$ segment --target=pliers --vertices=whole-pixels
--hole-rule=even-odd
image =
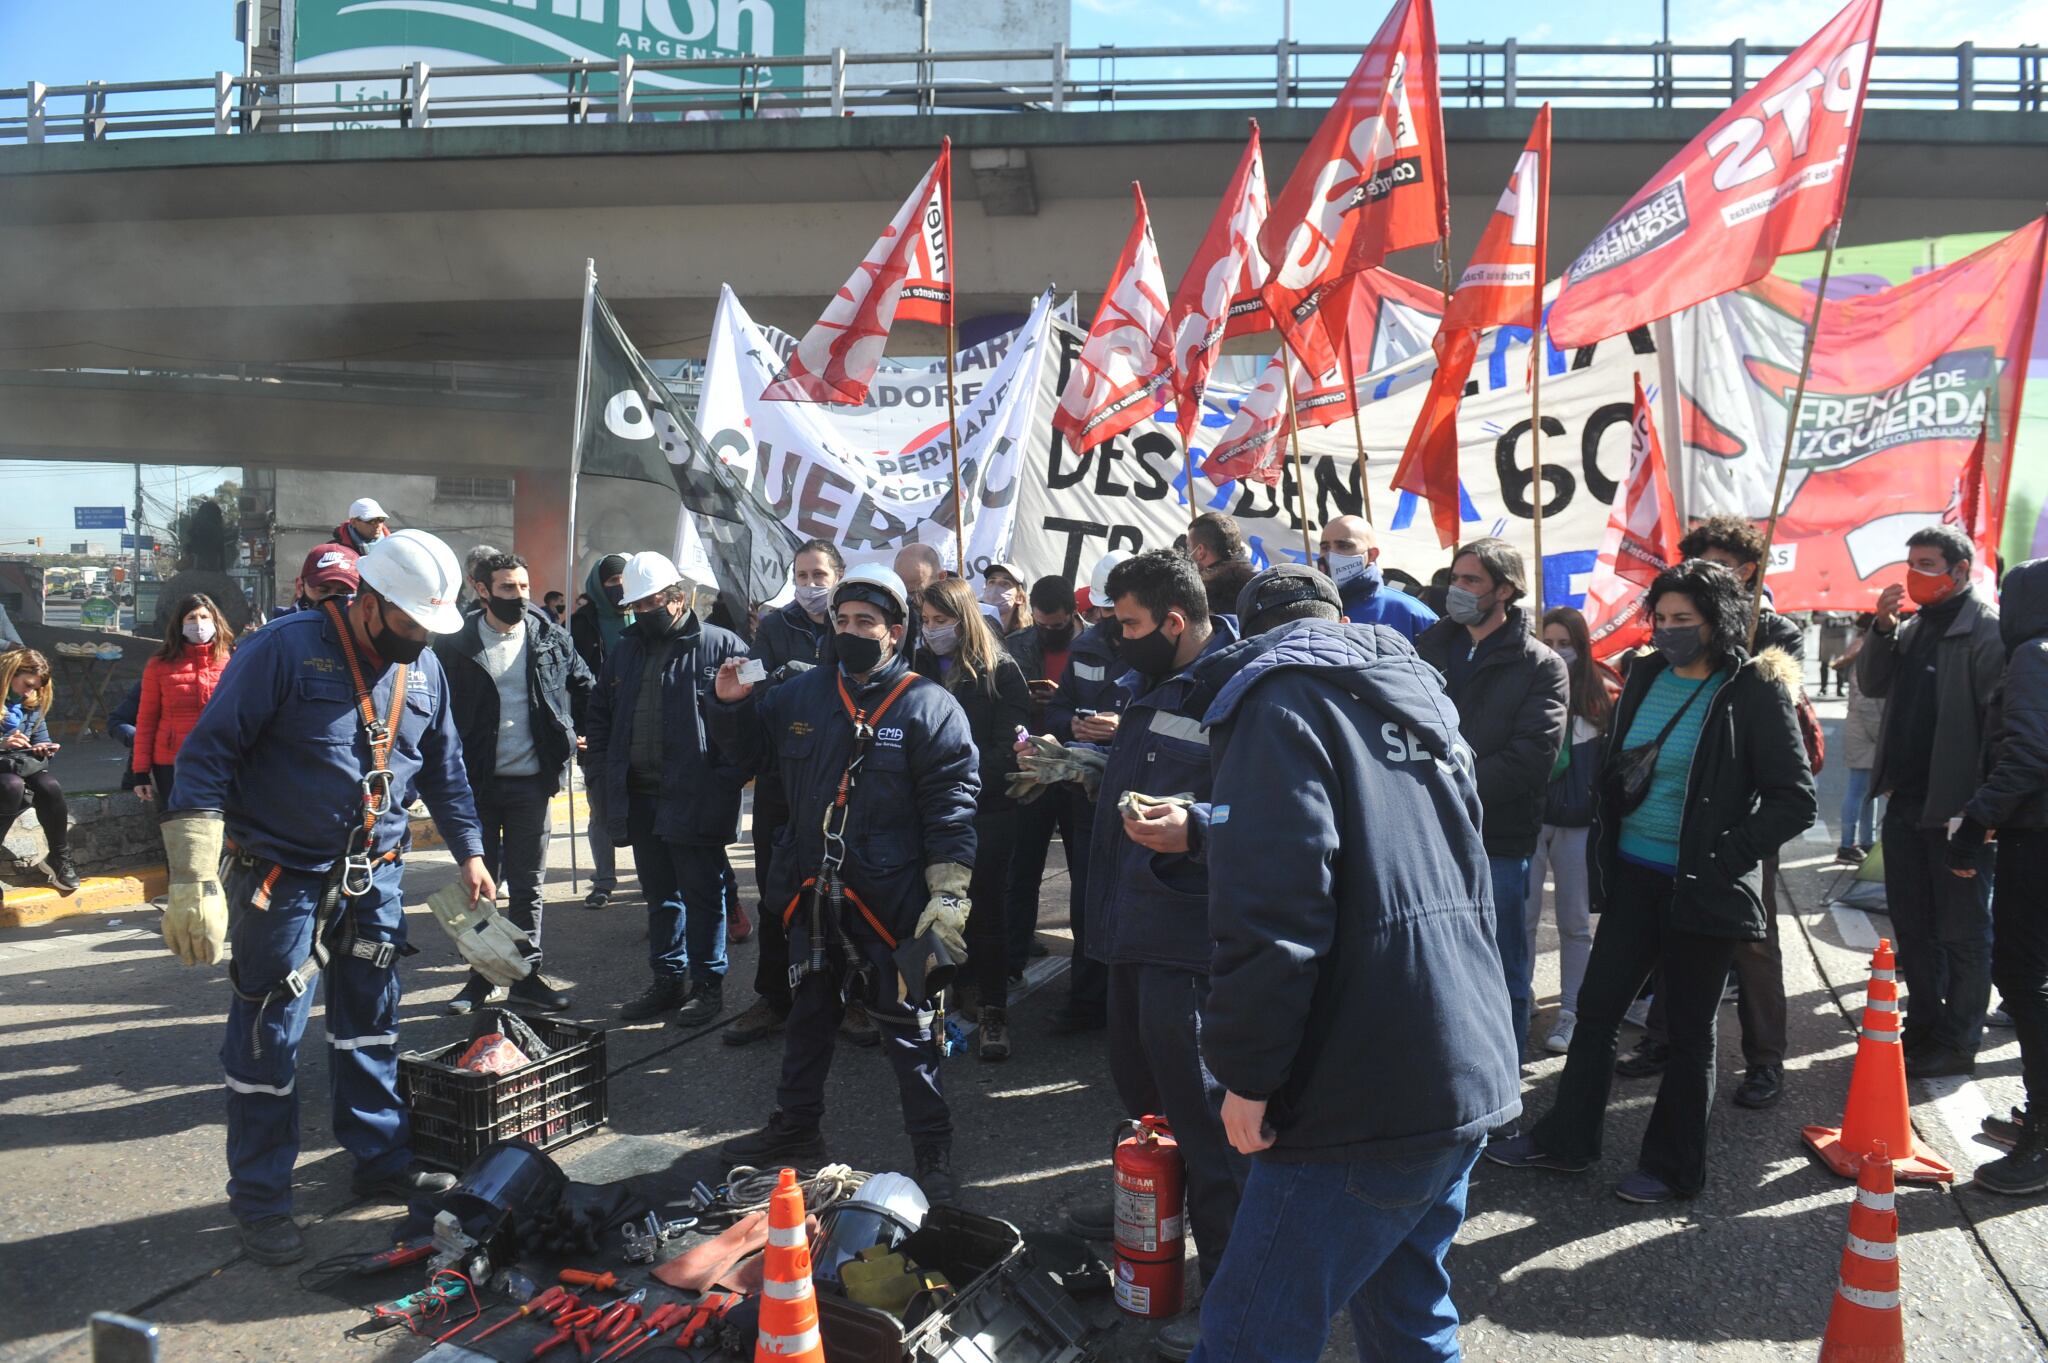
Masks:
[[[678,1303],[667,1303],[658,1307],[636,1326],[633,1331],[598,1359],[596,1363],[604,1363],[614,1357],[623,1358],[656,1338],[671,1326],[683,1321],[690,1312],[691,1307]]]
[[[614,1308],[588,1306],[573,1310],[554,1318],[555,1333],[539,1344],[528,1355],[529,1363],[540,1358],[560,1345],[574,1339],[581,1358],[588,1359],[592,1338],[589,1328]]]
[[[713,1291],[697,1303],[688,1322],[671,1343],[671,1347],[679,1351],[690,1349],[702,1331],[712,1324],[723,1319],[726,1314],[743,1299],[740,1293]]]

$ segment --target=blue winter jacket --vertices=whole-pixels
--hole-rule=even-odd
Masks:
[[[214,810],[223,812],[228,838],[240,852],[296,870],[323,873],[345,854],[351,827],[362,817],[361,780],[371,761],[352,677],[335,625],[326,611],[302,611],[245,635],[195,726],[179,749],[170,811]],[[405,846],[410,832],[406,804],[422,795],[450,851],[460,860],[482,853],[477,813],[449,703],[446,679],[432,649],[408,667],[398,732],[387,761],[394,777],[391,797],[375,831],[374,854]],[[387,666],[371,682],[371,697],[380,722],[390,716],[396,667]]]
[[[1108,755],[1090,839],[1085,951],[1092,959],[1115,964],[1154,964],[1207,973],[1211,953],[1205,924],[1211,882],[1204,862],[1211,775],[1208,737],[1200,721],[1214,692],[1200,686],[1194,673],[1204,659],[1238,641],[1234,616],[1212,616],[1212,637],[1192,665],[1152,686],[1138,673],[1126,670],[1118,684],[1126,696],[1117,734]],[[1157,796],[1184,794],[1194,797],[1188,828],[1190,847],[1186,853],[1154,853],[1127,838],[1115,804],[1129,790]]]
[[[634,725],[650,634],[660,628],[652,646],[669,650],[662,672],[662,780],[655,802],[654,835],[670,843],[720,847],[737,839],[741,789],[748,773],[725,762],[712,743],[707,715],[715,702],[713,686],[717,672],[727,658],[745,658],[748,646],[738,635],[690,614],[676,633],[668,631],[665,612],[655,612],[626,627],[605,656],[603,670],[584,717],[588,770],[604,781],[607,833],[616,846],[627,846],[631,797],[628,788]]]
[[[1439,620],[1438,615],[1424,602],[1386,583],[1379,567],[1369,562],[1363,575],[1340,588],[1344,618],[1354,625],[1382,624],[1394,629],[1411,641]]]
[[[1299,620],[1212,655],[1198,665],[1198,684],[1215,698],[1206,711],[1214,773],[1208,829],[1210,991],[1203,1015],[1202,1050],[1210,1069],[1228,1089],[1266,1101],[1277,1140],[1264,1159],[1341,1162],[1400,1157],[1475,1139],[1520,1114],[1520,1087],[1509,1003],[1496,944],[1473,758],[1435,672],[1390,628]]]
[[[1113,619],[1091,626],[1077,634],[1071,646],[1066,667],[1058,681],[1058,691],[1046,707],[1046,720],[1050,733],[1064,743],[1073,741],[1072,727],[1076,710],[1120,711],[1129,698],[1129,692],[1119,687],[1117,682],[1128,672],[1107,640],[1110,633],[1120,634],[1120,626]]]
[[[842,880],[898,940],[909,936],[928,899],[924,869],[939,862],[972,866],[977,852],[973,823],[980,786],[978,759],[965,713],[943,685],[917,676],[880,717],[848,803]],[[776,836],[766,900],[768,911],[787,914],[805,880],[815,875],[823,859],[823,820],[851,756],[853,728],[840,694],[841,668],[820,666],[735,704],[713,703],[713,728],[727,760],[747,768],[776,770],[788,795],[792,814]],[[846,692],[855,705],[875,711],[909,671],[899,654],[875,669],[863,684],[846,680]]]

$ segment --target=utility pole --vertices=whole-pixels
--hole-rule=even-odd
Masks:
[[[142,463],[136,462],[134,478],[135,499],[134,514],[134,550],[131,573],[132,601],[131,633],[140,633],[141,578],[143,555],[143,517],[144,513],[142,471]],[[119,622],[119,594],[116,590],[116,626]]]

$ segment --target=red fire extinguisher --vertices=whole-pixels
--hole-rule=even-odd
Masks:
[[[1168,1122],[1161,1116],[1146,1116],[1119,1126],[1113,1155],[1115,1242],[1115,1298],[1121,1310],[1138,1318],[1153,1319],[1175,1316],[1182,1311],[1184,1279],[1184,1166]]]

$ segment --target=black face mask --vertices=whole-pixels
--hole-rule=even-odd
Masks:
[[[602,591],[605,598],[612,606],[619,607],[623,605],[623,582],[602,584]]]
[[[415,640],[405,637],[390,629],[381,618],[378,628],[369,635],[371,645],[381,658],[392,664],[410,664],[417,661],[428,646],[428,639]]]
[[[495,596],[489,596],[484,599],[490,612],[499,623],[510,625],[518,622],[525,613],[527,602],[521,598],[499,598]]]
[[[842,632],[837,634],[835,640],[836,654],[846,673],[860,676],[871,671],[880,664],[884,645],[882,640],[860,635]]]
[[[1039,631],[1040,639],[1047,648],[1055,652],[1065,650],[1071,643],[1075,634],[1075,626],[1070,621],[1067,625],[1059,627],[1040,626]]]
[[[1123,637],[1118,641],[1117,651],[1120,662],[1148,677],[1158,678],[1172,674],[1178,641],[1164,634],[1163,627],[1137,638]]]

